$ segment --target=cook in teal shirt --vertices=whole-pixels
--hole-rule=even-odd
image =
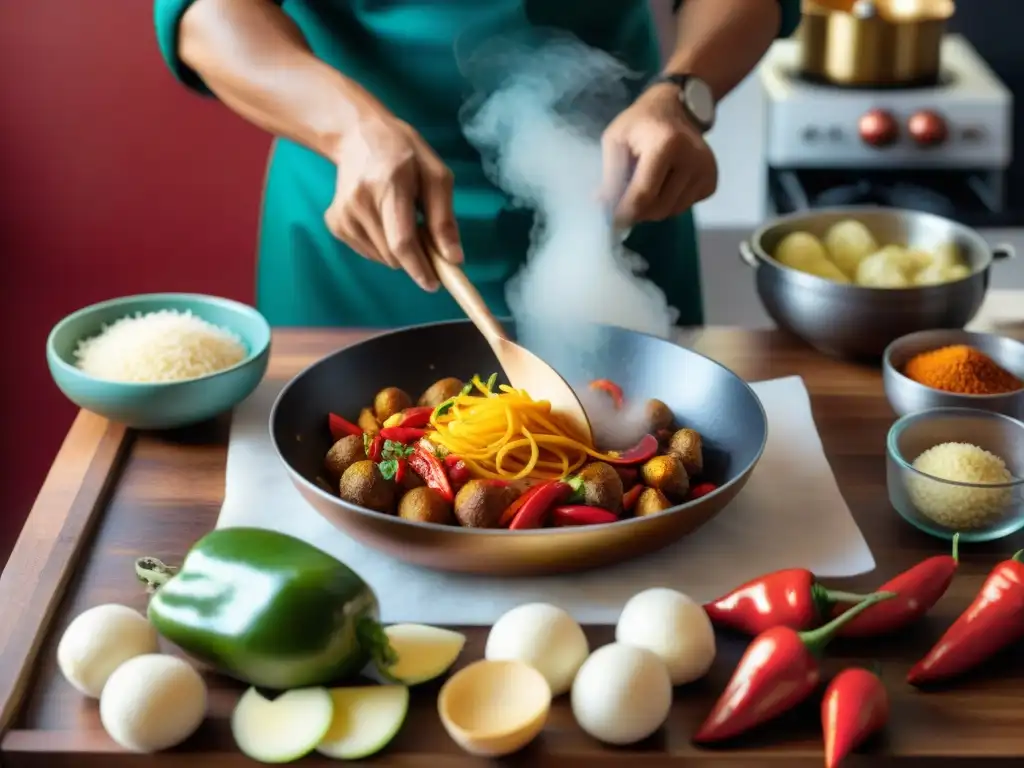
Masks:
[[[521,25],[565,30],[650,78],[662,69],[656,32],[646,0],[155,0],[155,24],[162,55],[180,81],[202,94],[214,94],[243,117],[277,135],[268,168],[259,242],[257,305],[273,325],[390,327],[461,317],[461,311],[438,284],[414,236],[418,210],[446,258],[461,263],[496,315],[508,315],[503,285],[524,263],[533,214],[513,207],[505,194],[485,177],[480,156],[462,134],[458,113],[467,98],[467,81],[459,68],[458,47],[468,38]],[[635,170],[616,211],[621,220],[635,225],[626,244],[649,262],[648,275],[681,313],[679,324],[700,324],[703,316],[696,242],[690,206],[714,192],[717,166],[699,128],[680,102],[678,85],[665,83],[646,89],[604,132],[607,166],[627,163]],[[788,35],[798,22],[800,0],[687,0],[677,5],[678,39],[663,72],[699,77],[719,100],[754,67],[776,34]]]

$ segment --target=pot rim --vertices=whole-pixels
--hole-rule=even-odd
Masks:
[[[976,279],[988,273],[994,260],[993,247],[974,229],[952,219],[928,212],[872,205],[856,205],[813,209],[784,215],[771,220],[754,231],[746,241],[759,266],[768,266],[786,275],[788,279],[801,286],[817,290],[827,289],[843,295],[862,298],[869,295],[890,297],[899,296],[941,296],[952,286]],[[847,216],[852,219],[863,213],[878,213],[927,220],[948,226],[974,245],[985,261],[964,278],[946,283],[926,286],[911,286],[904,288],[881,288],[836,282],[829,279],[797,270],[780,263],[770,256],[761,244],[766,235],[782,227],[790,227],[794,223],[827,215]]]
[[[955,4],[951,2],[944,3],[944,8],[938,13],[932,13],[916,17],[911,16],[896,18],[888,18],[880,13],[869,18],[863,19],[849,12],[839,9],[829,7],[818,2],[811,1],[803,3],[802,12],[803,16],[830,17],[843,17],[859,23],[872,22],[876,23],[880,21],[890,26],[918,25],[936,22],[947,23],[955,14]]]

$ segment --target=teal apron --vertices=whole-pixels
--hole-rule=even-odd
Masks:
[[[506,196],[485,177],[479,155],[462,134],[457,114],[471,92],[459,68],[455,49],[461,40],[489,28],[501,29],[504,21],[568,30],[588,44],[613,53],[630,68],[649,77],[661,66],[657,38],[646,0],[284,0],[283,7],[301,29],[316,55],[365,87],[400,118],[416,128],[453,171],[455,178],[454,207],[466,257],[466,271],[495,314],[508,315],[503,286],[522,264],[528,251],[532,214],[512,206]],[[289,140],[276,140],[268,170],[259,241],[257,305],[274,326],[390,327],[462,317],[461,311],[443,290],[433,294],[422,291],[403,273],[361,258],[328,232],[322,218],[334,194],[335,168],[329,161]],[[696,237],[690,212],[669,220],[636,226],[626,244],[650,263],[647,275],[680,311],[679,325],[701,324],[703,315]],[[177,26],[192,0],[155,0],[156,31],[165,59],[182,82],[206,94],[208,89],[176,56]],[[799,0],[784,0],[789,17],[782,26],[788,34],[799,8]]]

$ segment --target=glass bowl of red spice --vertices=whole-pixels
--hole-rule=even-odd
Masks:
[[[966,408],[938,408],[914,413],[899,418],[890,429],[887,440],[887,487],[891,504],[907,522],[930,535],[949,540],[957,534],[963,542],[981,542],[1002,538],[1024,528],[1024,422],[998,413]]]
[[[883,383],[887,398],[894,411],[901,416],[932,408],[949,407],[968,408],[998,413],[1024,420],[1024,343],[1001,335],[957,330],[931,330],[908,334],[891,343],[885,351],[883,358]]]

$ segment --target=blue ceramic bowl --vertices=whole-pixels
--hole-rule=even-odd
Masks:
[[[95,304],[75,312],[60,321],[48,335],[46,351],[48,367],[60,391],[79,407],[136,429],[167,429],[202,422],[232,408],[252,393],[264,376],[269,360],[271,332],[268,322],[252,307],[227,299],[198,294],[166,293],[122,297]],[[74,352],[80,341],[99,334],[104,326],[126,316],[162,310],[187,311],[217,326],[228,329],[240,337],[249,352],[246,358],[236,365],[209,375],[183,381],[160,383],[139,383],[102,380],[82,372],[75,364]]]

